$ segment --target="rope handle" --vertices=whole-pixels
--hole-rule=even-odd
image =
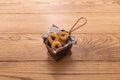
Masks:
[[[87,19],[83,17],[82,17],[78,19],[69,31],[69,35],[70,34],[74,31],[81,27],[87,23]],[[77,27],[75,29],[75,27],[80,20],[83,20],[81,19],[85,20],[85,22]]]

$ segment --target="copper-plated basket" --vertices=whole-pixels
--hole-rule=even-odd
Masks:
[[[44,39],[44,42],[48,51],[48,55],[49,54],[57,61],[64,57],[65,56],[69,53],[71,53],[71,48],[73,44],[71,44],[61,49],[56,52],[53,51],[50,47],[49,42],[48,44],[47,39]]]
[[[67,45],[60,49],[55,52],[55,51],[51,49],[49,41],[48,42],[47,38],[43,38],[43,41],[46,46],[46,47],[48,51],[49,56],[50,55],[57,61],[61,59],[68,54],[71,53],[71,49],[73,45],[73,43]],[[68,32],[70,36],[69,35],[69,40],[73,41],[71,40],[74,38],[76,40],[78,40],[73,36],[71,36],[71,33],[81,27],[87,23],[87,22],[86,18],[82,17],[80,18],[79,18],[73,26]],[[74,28],[76,25],[81,19],[84,19],[85,21],[83,24],[78,26],[79,27]],[[77,42],[78,41],[76,41],[76,42]]]

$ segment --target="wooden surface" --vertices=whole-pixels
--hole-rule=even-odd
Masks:
[[[0,0],[0,80],[74,80],[120,80],[120,0]],[[72,34],[78,38],[78,43],[72,47],[72,56],[67,56],[59,62],[55,62],[51,57],[47,55],[47,50],[44,45],[41,36],[48,31],[49,26],[53,23],[62,28],[67,30],[71,28],[75,21],[81,16],[86,17],[88,22],[85,26],[78,30]]]

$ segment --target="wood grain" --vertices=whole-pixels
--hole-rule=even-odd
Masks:
[[[57,80],[55,79],[60,80],[64,79],[69,80],[74,80],[72,79],[80,80],[78,79],[87,80],[91,80],[96,79],[94,80],[99,80],[103,79],[104,80],[104,79],[109,80],[118,80],[120,77],[119,78],[120,75],[118,74],[87,74],[73,75],[65,75],[67,74],[61,75],[56,75],[50,74],[52,75],[48,74],[32,74],[18,73],[11,73],[13,74],[9,73],[2,73],[2,75],[0,75],[0,79],[5,80],[49,80],[47,79],[53,80]]]
[[[76,80],[120,80],[120,0],[0,0],[0,80],[57,80],[71,80],[75,79]],[[55,24],[61,28],[67,30],[69,30],[78,18],[83,16],[87,18],[88,23],[84,26],[78,30],[72,33],[72,35],[78,38],[78,43],[72,47],[72,55],[68,55],[59,62],[55,62],[51,57],[47,55],[47,50],[42,40],[41,36],[47,32],[49,27],[53,24]]]
[[[55,75],[59,74],[57,75],[62,74],[62,75],[66,74],[71,75],[88,74],[108,74],[106,73],[111,74],[120,74],[120,62],[89,62],[71,61],[61,62],[57,63],[52,61],[41,61],[37,62],[33,61],[34,62],[30,61],[32,62],[1,62],[0,65],[0,72],[17,73],[33,74],[57,74]]]
[[[83,33],[79,34],[72,34],[74,35],[78,38],[78,42],[76,46],[75,44],[72,49],[72,55],[65,59],[67,60],[96,60],[113,61],[120,61],[120,54],[119,56],[120,50],[120,34],[105,34],[97,33],[99,34],[93,33]],[[43,60],[47,60],[47,58],[48,58],[47,53],[46,47],[45,46],[41,37],[43,35],[39,34],[1,34],[0,37],[0,46],[1,44],[0,51],[0,61],[22,61],[27,60],[27,61],[31,60],[36,61]],[[41,52],[42,50],[42,54]],[[52,59],[48,59],[50,60]]]
[[[54,24],[58,26],[62,29],[64,29],[69,30],[73,25],[78,18],[82,16],[87,18],[88,23],[86,23],[88,24],[79,29],[74,32],[75,33],[120,33],[120,13],[83,13],[73,14],[69,13],[71,14],[0,14],[0,19],[1,19],[0,23],[1,25],[0,29],[0,33],[46,33],[51,25]]]
[[[36,13],[69,13],[73,12],[71,13],[87,12],[120,12],[120,1],[118,0],[83,0],[85,1],[77,0],[25,0],[27,1],[21,0],[1,0],[0,3],[0,13],[15,13],[19,14],[24,13],[33,13],[31,14]]]

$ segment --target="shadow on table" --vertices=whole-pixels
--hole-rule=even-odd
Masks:
[[[72,61],[72,56],[71,58],[72,52],[71,52],[62,59],[57,62],[56,62],[53,60],[51,60],[51,57],[47,57],[49,58],[47,59],[51,61],[48,61],[48,68],[49,72],[48,70],[49,73],[48,74],[52,75],[50,76],[54,75],[64,75],[68,73],[69,73],[70,69],[69,71],[70,68],[67,68],[74,64]],[[60,79],[59,78],[59,76],[55,76],[57,77],[54,76],[54,78],[56,80]]]

